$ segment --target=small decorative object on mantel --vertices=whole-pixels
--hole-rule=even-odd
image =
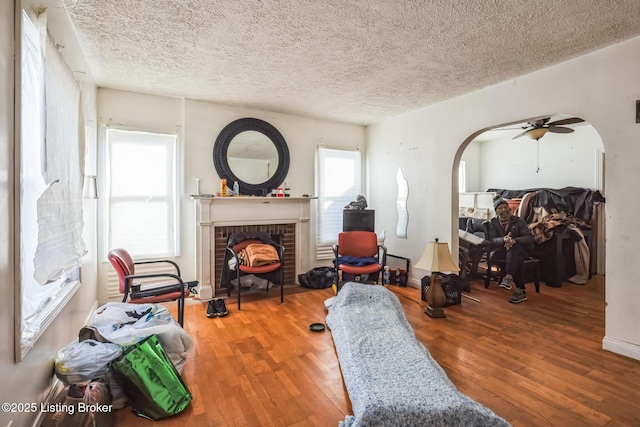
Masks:
[[[220,181],[220,196],[222,197],[226,197],[227,195],[227,179],[223,178]]]
[[[344,209],[356,209],[363,210],[368,207],[367,206],[367,202],[365,197],[361,195],[358,195],[355,201],[350,202],[349,204],[344,207]]]
[[[426,314],[433,318],[441,318],[446,317],[444,313],[443,308],[447,300],[441,284],[441,273],[446,271],[458,273],[459,269],[457,264],[452,258],[447,243],[440,243],[436,237],[435,242],[429,242],[423,254],[414,267],[431,271],[431,276],[430,285],[426,293],[426,297],[428,304]]]

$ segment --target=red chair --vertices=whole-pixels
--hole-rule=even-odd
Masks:
[[[343,282],[346,276],[358,276],[360,279],[364,274],[368,277],[374,275],[375,279],[372,281],[377,282],[384,265],[386,264],[386,247],[378,244],[377,235],[375,232],[365,231],[349,231],[338,234],[338,244],[333,246],[333,249],[335,257],[334,264],[336,268],[336,276],[340,281],[341,273]]]
[[[284,303],[284,278],[283,274],[284,258],[284,246],[271,240],[271,236],[267,233],[261,232],[255,232],[251,233],[234,233],[229,236],[227,245],[228,257],[226,258],[224,267],[228,269],[228,260],[233,258],[236,266],[235,270],[238,290],[238,310],[240,310],[241,304],[241,284],[240,277],[244,275],[252,274],[258,277],[262,276],[267,279],[267,283],[266,290],[268,291],[272,281],[280,284],[281,303]],[[242,250],[251,244],[267,244],[273,246],[276,250],[279,260],[278,262],[264,265],[254,266],[246,265],[241,262],[240,255]],[[230,283],[228,285],[228,294],[230,297],[232,287]],[[223,278],[222,283],[227,282]],[[275,280],[271,280],[275,277]]]
[[[168,260],[161,260],[134,262],[128,252],[124,248],[112,249],[108,254],[108,259],[118,275],[120,291],[123,295],[122,303],[126,302],[135,304],[154,303],[177,301],[178,307],[178,323],[183,327],[184,317],[184,298],[190,295],[189,287],[193,286],[198,282],[193,282],[185,283],[180,276],[180,270],[178,266],[175,262]],[[146,274],[135,274],[135,265],[148,264],[154,263],[170,263],[175,269],[175,274],[168,273]],[[170,279],[164,282],[139,284],[133,283],[133,279],[142,279],[144,278],[166,278]]]

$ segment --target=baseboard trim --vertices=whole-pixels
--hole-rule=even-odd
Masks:
[[[417,289],[421,289],[421,280],[416,278],[410,277],[408,281],[408,285],[409,287]]]
[[[635,359],[640,361],[640,345],[630,343],[616,339],[607,337],[605,336],[602,341],[602,345],[603,349],[618,354]]]
[[[44,397],[41,404],[45,407],[53,403],[54,399],[58,394],[66,385],[61,381],[54,375],[51,380],[51,382],[47,390],[43,392]],[[98,307],[98,301],[96,300],[92,305],[88,313],[85,321],[85,325],[89,324],[92,318],[94,313]],[[31,427],[37,427],[41,425],[44,419],[44,413],[39,411]]]
[[[98,302],[96,299],[92,305],[92,306],[89,311],[87,317],[85,321],[85,325],[88,325],[91,321],[96,310],[97,310],[98,306]]]
[[[55,398],[65,386],[55,375],[52,378],[51,383],[47,391],[45,391],[45,396],[41,403],[41,408],[47,406],[53,402]],[[45,413],[41,411],[38,411],[37,415],[31,427],[40,427],[44,419]]]

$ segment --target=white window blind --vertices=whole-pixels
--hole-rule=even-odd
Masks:
[[[361,169],[361,153],[357,151],[338,150],[319,147],[318,152],[317,172],[318,202],[318,258],[326,257],[326,247],[336,243],[338,234],[342,231],[343,211],[344,207],[356,199],[357,195],[362,194]]]
[[[34,257],[36,279],[41,285],[53,281],[80,266],[81,257],[87,252],[82,236],[84,226],[82,208],[82,168],[85,142],[80,140],[79,124],[80,104],[80,91],[77,83],[52,40],[47,37],[47,52],[45,58],[45,134],[42,171],[47,187],[37,200],[38,224],[38,246]]]
[[[106,132],[108,184],[107,250],[121,247],[125,249],[135,258],[154,258],[173,257],[178,255],[178,196],[177,173],[177,143],[178,139],[176,134],[145,132],[108,128]]]

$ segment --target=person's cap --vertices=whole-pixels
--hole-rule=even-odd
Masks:
[[[494,210],[497,210],[497,207],[502,204],[508,204],[506,200],[499,196],[493,200]]]

